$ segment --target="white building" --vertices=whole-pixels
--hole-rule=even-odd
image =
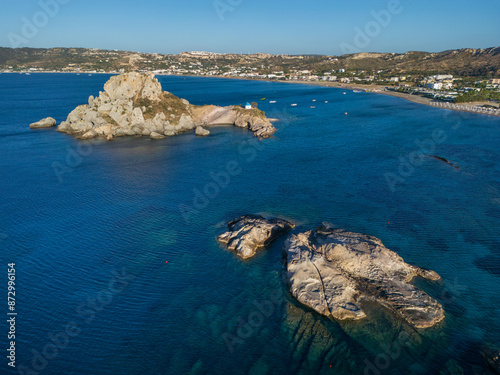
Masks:
[[[439,82],[431,82],[433,83],[428,83],[427,86],[428,88],[436,90],[441,90],[443,87],[443,83]]]
[[[453,75],[449,75],[442,74],[438,75],[435,75],[430,78],[434,78],[434,79],[439,81],[442,80],[449,79],[453,79]]]

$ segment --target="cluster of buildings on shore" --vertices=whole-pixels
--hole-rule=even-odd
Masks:
[[[184,52],[178,55],[146,54],[133,52],[108,51],[92,49],[69,49],[63,53],[68,62],[66,66],[55,69],[44,69],[38,66],[25,65],[4,67],[0,72],[22,72],[27,73],[42,72],[101,73],[118,74],[130,69],[162,75],[188,75],[250,79],[258,79],[284,81],[333,82],[341,84],[375,84],[415,94],[451,101],[464,92],[471,91],[492,90],[500,92],[500,79],[480,80],[457,78],[450,74],[437,74],[425,77],[420,74],[407,75],[403,74],[395,75],[393,71],[387,69],[361,70],[348,69],[342,66],[338,58],[328,58],[327,62],[338,64],[336,69],[327,70],[316,67],[312,56],[291,56],[285,55],[273,56],[266,54],[243,55],[223,54],[202,51]],[[52,60],[57,61],[60,55],[58,49],[36,52],[48,56],[40,56],[40,61],[44,58],[52,59],[50,53],[55,54]],[[87,59],[86,62],[74,62],[82,57]],[[325,66],[323,60],[317,60],[320,66]]]

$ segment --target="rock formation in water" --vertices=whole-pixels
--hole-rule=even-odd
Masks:
[[[210,135],[210,131],[209,131],[201,126],[197,126],[195,132],[196,135],[199,136],[206,136]]]
[[[500,374],[500,350],[497,349],[499,348],[483,348],[481,352],[482,355],[491,370],[496,374]]]
[[[291,293],[299,301],[321,314],[340,320],[356,320],[364,318],[363,301],[375,301],[397,314],[416,328],[429,328],[444,319],[443,307],[427,294],[409,283],[416,275],[434,281],[441,279],[437,273],[407,264],[400,256],[385,247],[381,241],[374,237],[334,228],[326,223],[315,231],[310,231],[291,236],[286,240],[284,248],[287,265],[287,279]]]
[[[226,244],[229,249],[233,251],[242,258],[246,259],[254,256],[258,249],[268,245],[280,235],[285,233],[294,227],[294,224],[281,219],[267,219],[258,215],[247,215],[233,220],[228,223],[228,231],[222,234],[218,238],[219,242]]]
[[[110,78],[97,98],[89,96],[88,104],[77,106],[58,127],[58,131],[72,134],[83,139],[102,137],[108,140],[121,136],[149,136],[154,139],[160,138],[194,130],[199,126],[230,125],[247,128],[253,132],[255,137],[264,138],[271,137],[276,130],[272,125],[263,112],[255,108],[246,110],[238,106],[219,107],[211,105],[205,106],[196,106],[168,92],[163,91],[160,83],[154,78],[153,74],[126,73]],[[199,129],[198,133],[207,134]]]
[[[451,162],[447,159],[446,158],[434,155],[432,157],[437,160],[443,161],[444,162],[450,165],[451,166],[455,167],[456,169],[460,169],[460,167]]]
[[[55,119],[51,117],[47,117],[47,118],[41,120],[37,122],[30,124],[30,128],[33,129],[47,128],[52,127],[56,125],[56,121]]]

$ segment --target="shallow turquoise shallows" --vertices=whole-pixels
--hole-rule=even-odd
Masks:
[[[119,138],[112,142],[77,140],[54,129],[29,130],[29,124],[49,115],[62,122],[70,111],[101,90],[109,75],[37,74],[0,74],[0,258],[7,290],[7,263],[16,262],[17,284],[16,366],[42,374],[93,374],[459,374],[488,373],[480,352],[484,345],[500,346],[500,119],[423,106],[388,96],[303,85],[185,77],[158,77],[164,89],[197,104],[230,105],[256,101],[269,117],[278,118],[275,138],[259,141],[248,131],[229,126],[213,128],[209,137],[199,138],[192,133],[155,141],[146,138]],[[415,282],[444,306],[447,318],[438,327],[417,332],[380,307],[374,306],[365,322],[340,324],[320,316],[294,301],[287,292],[282,259],[283,237],[249,261],[241,261],[215,241],[228,220],[250,212],[287,218],[297,223],[294,233],[312,229],[327,221],[342,228],[375,236],[410,263],[437,271],[442,277],[442,283]],[[237,173],[227,179],[227,162],[238,165]],[[2,349],[7,349],[7,323],[1,336]],[[3,355],[1,373],[13,373]],[[459,169],[431,156],[445,157]]]

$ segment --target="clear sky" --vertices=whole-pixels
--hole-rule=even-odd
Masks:
[[[0,33],[0,47],[81,47],[165,53],[176,53],[193,50],[219,52],[252,53],[323,54],[336,55],[352,52],[375,52],[438,51],[461,48],[482,48],[500,46],[500,1],[496,0],[298,0],[131,0],[25,0],[21,1],[1,0]]]

